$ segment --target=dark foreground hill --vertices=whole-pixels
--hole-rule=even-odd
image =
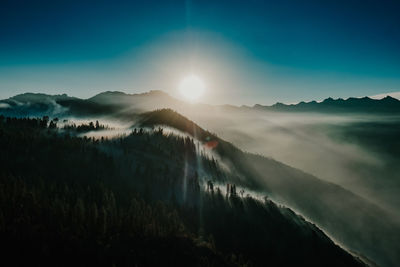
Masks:
[[[337,185],[319,179],[311,175],[269,158],[241,151],[230,143],[223,140],[205,130],[181,115],[171,110],[160,110],[141,114],[141,125],[148,126],[166,125],[186,132],[205,143],[212,141],[216,144],[214,150],[235,175],[232,179],[237,183],[247,187],[266,192],[276,200],[295,209],[327,231],[330,235],[350,249],[366,255],[384,266],[396,266],[400,261],[400,223],[392,215],[365,199]]]
[[[134,130],[130,135],[112,139],[77,137],[73,129],[58,129],[53,123],[50,128],[47,119],[13,119],[0,117],[0,244],[2,248],[2,262],[9,266],[194,266],[364,266],[361,262],[336,245],[318,228],[290,210],[269,200],[259,201],[250,196],[240,197],[236,194],[227,195],[217,187],[213,190],[204,191],[204,183],[210,179],[216,184],[223,181],[238,181],[235,177],[220,166],[220,161],[199,151],[199,145],[192,138],[166,134],[160,129],[150,131],[141,129]]]

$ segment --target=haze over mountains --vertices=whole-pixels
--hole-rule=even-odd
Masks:
[[[68,108],[70,113],[86,111],[98,114],[102,112],[100,105],[104,108],[112,108],[119,109],[123,106],[130,108],[124,112],[152,110],[158,108],[172,108],[178,110],[188,104],[170,96],[162,91],[156,90],[147,93],[135,94],[128,94],[116,91],[110,91],[98,94],[88,99],[83,99],[67,96],[66,94],[60,95],[52,95],[28,93],[17,95],[8,99],[0,100],[0,108],[5,112],[16,112],[16,114],[30,108],[34,112],[44,111],[47,107],[49,111],[62,114],[64,108]],[[301,102],[297,104],[288,104],[279,103],[269,106],[257,104],[252,107],[243,106],[237,107],[228,105],[216,106],[212,106],[215,108],[233,108],[250,109],[270,111],[287,112],[347,113],[377,113],[396,114],[400,112],[400,100],[387,95],[381,99],[375,99],[367,97],[359,98],[338,99],[328,98],[320,102],[315,101],[307,102]],[[208,106],[203,104],[196,104],[202,106]],[[60,106],[54,105],[59,104]]]
[[[334,100],[330,98],[318,103],[314,101],[295,105],[276,104],[272,106],[255,105],[254,107],[216,106],[201,104],[190,104],[173,98],[161,91],[152,91],[148,93],[130,95],[119,92],[105,92],[88,99],[81,99],[64,95],[24,94],[0,101],[0,115],[21,117],[39,117],[47,115],[52,118],[81,119],[97,119],[107,122],[120,122],[121,128],[131,130],[135,127],[155,128],[163,126],[190,136],[200,143],[215,142],[214,155],[230,174],[229,181],[249,190],[267,194],[271,199],[292,208],[323,229],[332,238],[348,249],[383,266],[395,266],[399,263],[400,225],[400,195],[399,163],[400,101],[390,97],[376,100],[365,97]],[[162,108],[172,108],[178,112]],[[178,113],[184,114],[188,119]]]

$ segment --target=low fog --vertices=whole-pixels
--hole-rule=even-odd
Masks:
[[[224,107],[207,112],[206,110],[198,111],[185,110],[181,111],[202,126],[215,133],[222,138],[231,142],[243,150],[272,158],[307,172],[327,181],[333,182],[362,196],[397,215],[400,215],[400,166],[400,160],[395,151],[389,151],[388,147],[395,146],[399,144],[394,131],[399,128],[400,118],[393,116],[377,116],[357,114],[350,114],[334,115],[311,113],[285,113],[238,110],[233,110],[228,114]],[[379,127],[380,123],[387,127]],[[374,127],[375,122],[379,125]]]
[[[253,163],[271,165],[252,169],[258,172],[258,177],[264,177],[266,189],[272,185],[271,192],[256,192],[245,187],[237,187],[258,198],[263,198],[265,193],[275,201],[291,208],[311,221],[316,222],[331,238],[351,250],[362,251],[367,256],[377,260],[385,266],[390,266],[392,261],[396,261],[399,214],[398,204],[399,200],[399,159],[396,153],[396,128],[400,121],[398,117],[388,116],[353,115],[331,115],[311,113],[285,113],[267,112],[239,109],[231,109],[228,114],[228,107],[213,108],[209,111],[203,106],[179,111],[195,122],[245,151],[269,157],[311,174],[321,179],[337,184],[362,197],[358,198],[345,191],[314,182],[307,175],[286,170],[278,165],[261,161]],[[237,173],[234,166],[210,151],[203,151],[217,159],[224,169]],[[188,134],[163,126],[165,134],[171,134],[183,136]],[[321,206],[307,204],[310,200],[322,202]],[[215,184],[223,190],[225,184]],[[325,207],[325,211],[317,211],[321,207]],[[299,181],[291,181],[295,178],[299,178]],[[379,209],[387,210],[387,214]],[[196,142],[197,147],[202,144]],[[319,192],[319,189],[328,191]],[[274,195],[273,190],[279,193]]]
[[[271,158],[301,170],[297,172],[288,171],[274,163],[255,158],[250,163],[255,169],[266,189],[271,188],[274,200],[294,209],[317,224],[337,242],[345,245],[348,250],[360,251],[383,266],[396,266],[400,249],[399,245],[400,209],[400,159],[398,155],[400,130],[400,120],[399,116],[358,114],[285,113],[258,111],[241,108],[220,107],[208,110],[182,110],[181,112],[203,127],[215,133],[222,138],[231,142],[243,150]],[[301,171],[309,173],[320,179],[339,185],[342,189],[333,185],[324,185]],[[279,191],[279,195],[273,193]]]

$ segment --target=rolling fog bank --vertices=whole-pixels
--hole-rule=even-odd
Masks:
[[[273,159],[241,151],[231,144],[207,131],[181,115],[171,110],[165,109],[143,114],[143,125],[149,126],[168,125],[190,134],[203,141],[214,140],[218,143],[214,151],[221,156],[238,179],[231,179],[231,181],[249,188],[260,190],[273,199],[297,211],[324,229],[331,236],[340,243],[345,245],[349,250],[360,252],[375,261],[381,266],[397,266],[400,261],[399,255],[400,247],[398,246],[400,238],[399,233],[400,223],[392,213],[385,211],[383,207],[388,205],[376,205],[368,198],[360,196],[335,183],[324,181],[299,169],[294,168]],[[219,125],[226,128],[231,123],[240,123],[239,120],[228,121],[225,115]],[[210,116],[209,121],[221,119],[214,110],[212,120]],[[197,115],[207,113],[197,110]],[[245,115],[241,113],[236,115]]]
[[[400,217],[400,158],[397,151],[400,147],[398,136],[400,136],[400,117],[385,115],[376,116],[364,114],[350,114],[332,115],[312,113],[285,113],[238,110],[231,109],[229,113],[224,109],[215,109],[211,112],[186,110],[182,112],[209,130],[214,132],[222,138],[231,142],[243,150],[273,158],[323,179],[340,185],[370,200]]]

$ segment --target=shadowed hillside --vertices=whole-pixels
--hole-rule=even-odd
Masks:
[[[313,176],[271,159],[243,152],[231,144],[204,130],[190,120],[171,110],[160,110],[143,114],[142,125],[167,125],[188,133],[202,141],[214,140],[219,144],[213,149],[223,159],[228,162],[233,172],[238,173],[247,179],[234,181],[257,190],[264,190],[275,199],[294,208],[319,225],[338,240],[349,248],[369,256],[373,259],[388,266],[395,266],[400,261],[398,252],[400,251],[400,223],[393,218],[390,214],[363,198],[337,185],[323,181]]]
[[[230,181],[230,174],[220,168],[219,163],[209,156],[199,154],[192,138],[163,133],[161,128],[151,131],[136,129],[128,136],[110,139],[102,138],[98,139],[77,137],[74,132],[49,126],[47,118],[39,119],[16,119],[0,117],[0,144],[2,151],[0,161],[0,212],[0,240],[5,257],[13,260],[16,266],[25,264],[45,266],[61,265],[138,266],[163,266],[172,264],[176,266],[291,266],[295,265],[318,266],[364,266],[359,261],[337,246],[320,230],[290,210],[269,200],[263,202],[234,194],[227,196],[217,187],[213,190],[204,190],[205,179]]]

